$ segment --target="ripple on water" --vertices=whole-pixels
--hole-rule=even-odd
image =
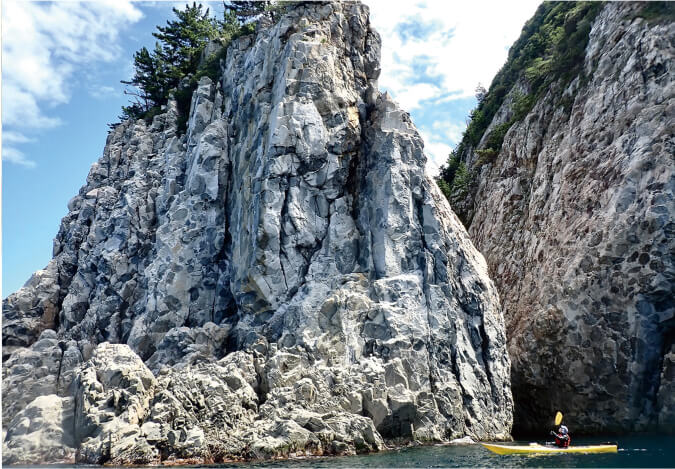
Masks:
[[[232,466],[250,468],[261,467],[306,468],[313,467],[324,468],[372,467],[430,468],[445,467],[672,467],[675,463],[675,448],[673,437],[665,435],[585,438],[574,439],[577,444],[598,444],[610,441],[618,443],[619,452],[615,454],[589,454],[517,455],[503,456],[495,455],[479,445],[459,446],[437,446],[406,448],[372,455],[281,461],[263,464],[243,464]],[[522,441],[517,443],[528,444]]]
[[[282,468],[349,468],[353,467],[376,468],[392,467],[403,468],[476,467],[613,467],[621,468],[634,467],[675,467],[675,437],[666,435],[635,435],[619,437],[575,438],[575,444],[598,444],[610,441],[619,445],[619,452],[614,454],[591,454],[587,455],[569,454],[535,455],[517,455],[501,456],[491,453],[480,445],[456,446],[434,446],[407,448],[374,454],[342,457],[312,458],[281,461],[270,461],[263,463],[245,463],[202,467],[210,467],[248,469],[263,467]],[[527,444],[527,441],[521,441],[516,444]],[[64,469],[74,466],[59,466]],[[81,469],[86,466],[76,466]]]

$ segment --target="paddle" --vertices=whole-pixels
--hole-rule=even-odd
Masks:
[[[561,412],[559,411],[558,411],[555,416],[554,422],[555,426],[559,426],[562,421],[563,416]],[[550,431],[550,435],[556,437],[557,437],[557,433],[554,431]],[[556,444],[553,442],[546,442],[547,445],[551,445]]]

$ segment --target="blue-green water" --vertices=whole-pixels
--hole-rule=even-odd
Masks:
[[[460,467],[614,467],[618,468],[631,467],[675,467],[675,436],[644,436],[583,438],[574,438],[574,444],[598,444],[606,442],[618,443],[619,451],[615,454],[593,454],[585,455],[565,454],[543,455],[516,455],[502,456],[491,453],[480,445],[458,446],[437,446],[408,448],[368,455],[269,462],[262,464],[240,464],[220,467],[254,468],[256,467],[303,468],[391,467],[413,468]],[[517,443],[527,444],[526,440]]]
[[[389,467],[404,468],[475,467],[541,467],[545,468],[576,467],[618,468],[637,467],[675,467],[675,436],[649,435],[619,437],[573,438],[574,444],[599,444],[607,442],[618,443],[619,451],[615,454],[593,454],[585,455],[565,454],[543,455],[518,455],[500,456],[490,452],[479,445],[459,446],[432,446],[408,448],[368,455],[341,457],[312,458],[280,461],[267,461],[263,463],[247,463],[198,467],[250,469],[262,467],[287,468],[345,468],[358,467],[381,468]],[[515,444],[527,444],[526,440]],[[86,466],[77,466],[77,469],[82,469]]]

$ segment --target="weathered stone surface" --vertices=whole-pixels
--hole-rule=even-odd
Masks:
[[[72,201],[55,242],[53,284],[28,286],[20,295],[33,299],[58,290],[58,320],[46,339],[33,343],[29,333],[9,354],[2,374],[19,376],[21,357],[38,354],[44,365],[44,384],[61,380],[54,343],[75,344],[83,363],[68,375],[68,393],[52,384],[10,404],[12,412],[20,412],[39,395],[59,393],[74,400],[76,460],[83,463],[146,464],[167,461],[197,462],[283,457],[301,454],[346,454],[383,449],[387,439],[446,441],[468,435],[477,439],[509,437],[512,410],[506,342],[499,301],[484,261],[433,182],[425,174],[423,144],[409,117],[388,96],[377,93],[380,39],[369,24],[367,7],[354,3],[329,4],[309,3],[292,8],[276,25],[230,44],[218,83],[203,77],[194,91],[186,135],[177,134],[175,102],[149,126],[142,121],[123,123],[110,132],[103,157],[93,165],[86,184]]]
[[[385,445],[370,419],[344,409],[329,386],[328,380],[332,378],[331,370],[306,366],[306,352],[297,350],[293,352],[278,352],[269,359],[256,353],[234,352],[216,363],[204,363],[184,369],[165,370],[159,377],[159,389],[154,398],[150,415],[142,427],[149,441],[160,449],[164,460],[200,459],[210,461],[237,459],[287,457],[292,454],[343,454],[382,449]]]
[[[657,399],[657,407],[659,410],[658,418],[660,427],[672,433],[675,433],[675,345],[672,345],[670,351],[664,355],[662,371],[660,377],[660,384]]]
[[[56,266],[58,261],[52,260],[45,269],[35,272],[24,286],[17,292],[9,296],[3,303],[3,319],[2,323],[3,345],[3,361],[9,357],[14,350],[31,344],[36,341],[42,331],[46,329],[51,329],[55,327],[59,311],[60,284]]]
[[[2,386],[3,408],[2,419],[5,426],[21,411],[38,396],[51,395],[67,396],[77,367],[83,360],[78,345],[75,341],[58,341],[56,331],[49,329],[43,331],[38,340],[29,348],[18,348],[3,365],[2,372]]]
[[[78,443],[77,461],[98,464],[105,462],[113,464],[146,464],[158,460],[157,450],[149,445],[142,436],[140,425],[148,414],[151,400],[157,383],[152,373],[143,362],[127,345],[103,343],[95,349],[92,358],[79,369],[73,392],[75,401],[74,418],[75,438]]]
[[[540,430],[559,409],[579,432],[644,430],[667,420],[672,411],[662,400],[672,388],[672,380],[661,379],[665,353],[671,349],[675,324],[674,200],[675,182],[674,136],[675,104],[674,23],[667,21],[647,21],[638,14],[644,3],[608,3],[598,15],[592,28],[584,62],[585,79],[578,77],[558,96],[556,84],[539,100],[526,118],[509,129],[496,162],[482,167],[469,232],[486,259],[503,301],[512,367],[512,383],[516,407],[515,426],[522,430]],[[492,125],[506,121],[510,111],[508,99]],[[572,102],[568,111],[563,101]]]
[[[69,397],[63,398],[53,394],[38,396],[10,420],[4,440],[2,453],[4,464],[11,464],[31,462],[36,463],[54,463],[58,462],[67,463],[74,461],[75,449],[75,440],[73,432],[73,399]]]

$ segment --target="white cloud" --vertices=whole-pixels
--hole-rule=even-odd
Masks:
[[[462,134],[466,126],[464,124],[456,123],[450,121],[436,120],[431,124],[431,130],[426,126],[420,126],[419,131],[425,145],[425,153],[428,157],[426,171],[433,176],[437,175],[441,166],[445,164],[454,146],[461,140]]]
[[[453,144],[457,144],[461,140],[462,134],[466,126],[463,124],[447,121],[442,121],[438,120],[440,121],[435,121],[432,125],[433,130],[437,133],[439,133],[448,141]]]
[[[427,173],[437,175],[439,167],[445,163],[452,148],[459,142],[466,127],[467,98],[471,100],[479,83],[487,88],[497,72],[506,61],[509,47],[518,37],[526,21],[533,15],[540,0],[528,0],[513,2],[490,0],[454,1],[386,0],[365,0],[371,10],[371,21],[382,38],[382,51],[380,88],[389,92],[402,108],[410,112],[425,143],[425,152],[428,158]]]
[[[2,122],[3,126],[14,126],[24,130],[39,128],[49,128],[57,126],[61,123],[60,119],[44,115],[38,104],[38,98],[33,94],[16,86],[16,85],[3,77],[2,92]],[[3,72],[6,68],[3,63]]]
[[[399,104],[404,110],[409,111],[420,107],[422,102],[422,101],[434,98],[439,94],[440,90],[437,86],[427,83],[415,83],[398,92],[394,97]]]
[[[427,164],[425,169],[431,176],[435,176],[439,173],[440,167],[446,163],[449,154],[452,149],[449,145],[441,142],[425,140],[425,153],[428,157]]]
[[[89,87],[89,95],[97,99],[105,99],[105,98],[117,95],[119,93],[114,87],[103,85],[94,85]]]
[[[6,143],[26,143],[34,140],[18,132],[12,131],[5,131],[1,133],[2,137],[2,141]]]
[[[424,142],[424,151],[427,156],[427,171],[433,175],[437,174],[439,167],[445,164],[452,149],[451,145],[447,142],[447,138],[444,142],[444,135],[439,136],[437,132],[431,131],[425,127],[418,128],[418,130]]]
[[[519,35],[525,23],[533,14],[541,0],[530,0],[515,2],[476,0],[468,2],[449,1],[367,0],[371,13],[371,21],[382,37],[382,73],[379,84],[401,102],[401,95],[412,108],[421,106],[420,101],[435,98],[447,100],[473,96],[476,87],[479,82],[488,87],[495,74],[506,60],[508,49]],[[433,94],[429,87],[426,94],[409,91],[420,79],[420,68],[424,69],[424,74],[439,81]],[[409,32],[423,32],[416,35]],[[420,25],[416,29],[410,25]]]
[[[121,52],[118,42],[120,29],[142,18],[142,12],[128,0],[102,0],[94,2],[32,2],[13,0],[5,0],[2,6],[2,86],[3,126],[11,126],[22,132],[53,127],[61,123],[60,119],[48,115],[46,109],[68,102],[77,80],[76,70],[81,69],[82,65],[93,66],[97,62],[109,62],[115,60]],[[18,150],[13,150],[7,160],[20,163],[28,161],[17,156]]]
[[[27,159],[23,153],[19,150],[15,148],[11,147],[3,146],[2,151],[2,160],[10,162],[24,166],[30,168],[37,166],[35,162]]]

